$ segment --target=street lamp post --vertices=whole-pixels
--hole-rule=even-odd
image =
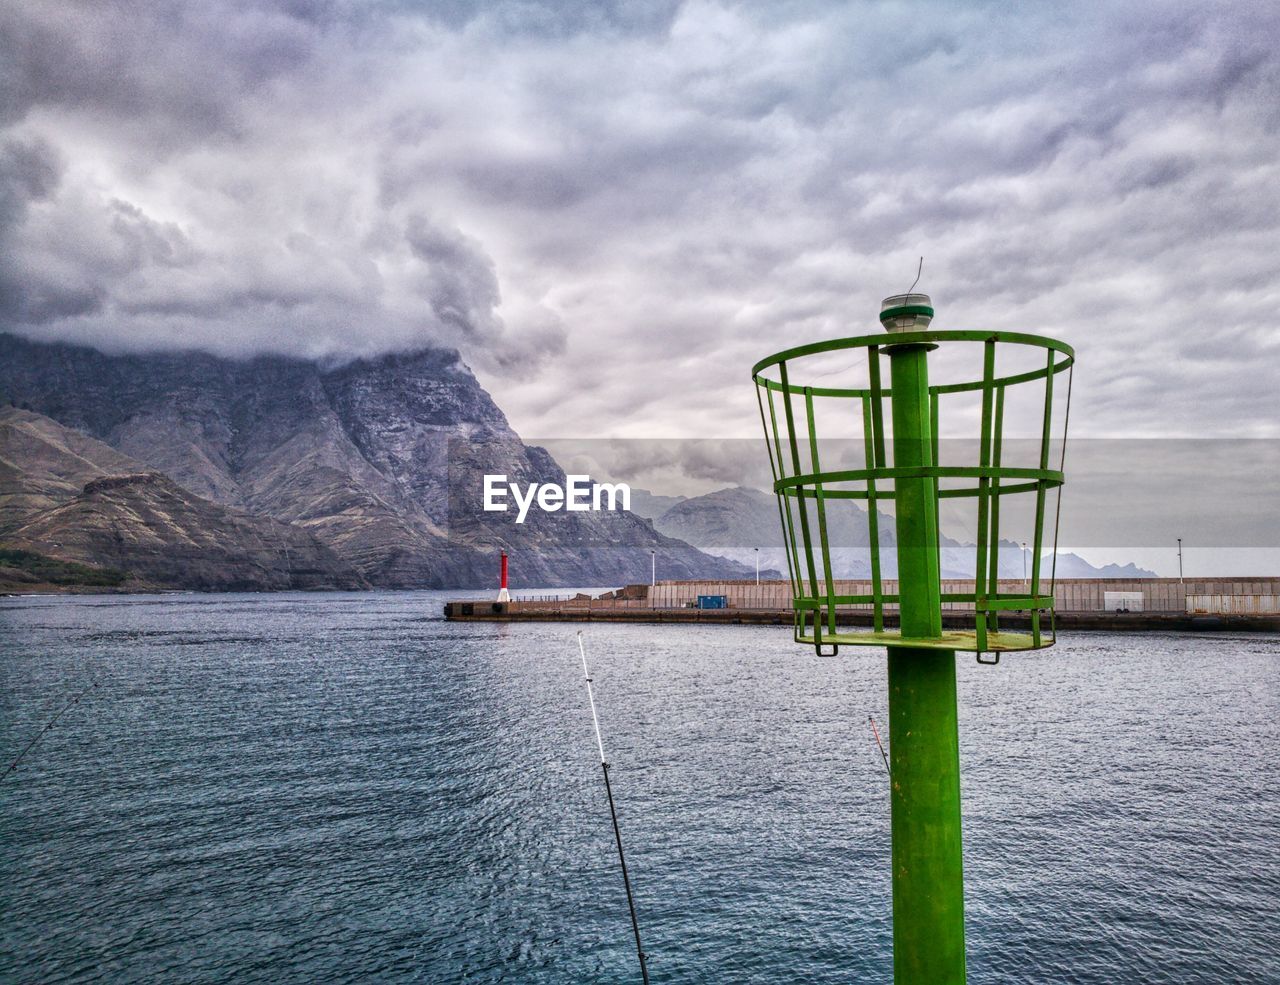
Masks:
[[[651,587],[656,587],[656,550],[651,550]]]
[[[1178,552],[1179,580],[1181,585],[1183,582],[1183,561],[1182,538],[1177,538]]]
[[[1027,575],[1027,546],[1026,542],[1022,542],[1021,546],[1022,550],[1023,572],[1023,580],[1026,581]]]
[[[754,548],[755,556],[755,582],[758,587],[760,583],[760,572],[759,547]]]

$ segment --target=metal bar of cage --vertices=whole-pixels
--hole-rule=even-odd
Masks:
[[[1000,611],[1033,609],[1038,606],[1047,606],[1053,599],[1052,594],[1029,595],[1005,594],[997,598],[988,599],[979,604],[982,611]],[[832,594],[832,600],[837,605],[863,605],[872,604],[875,596],[871,594]],[[820,599],[816,597],[805,597],[796,601],[796,605],[811,611],[825,607],[828,603],[825,593]],[[957,602],[974,603],[973,594],[960,592],[941,592],[940,599],[944,602]],[[900,599],[899,594],[890,592],[882,594],[881,598],[887,604],[897,604]]]
[[[1050,592],[1055,598],[1055,605],[1050,610],[1050,622],[1051,632],[1056,639],[1056,572],[1057,548],[1061,509],[1062,487],[1058,486],[1055,496],[1055,519],[1053,543],[1054,547],[1052,558],[1050,578]],[[1074,367],[1067,372],[1067,391],[1064,412],[1062,447],[1060,456],[1059,471],[1065,472],[1065,465]]]
[[[1046,487],[1042,483],[1036,494],[1036,512],[1033,536],[1034,552],[1031,562],[1031,579],[1030,594],[1039,594],[1039,579],[1043,541],[1043,527]],[[1053,372],[1047,371],[1045,378],[1045,395],[1039,460],[1042,468],[1047,467],[1049,458],[1049,446],[1052,430]],[[1039,645],[1041,632],[1039,611],[1032,611],[1032,639]],[[1050,371],[1053,364],[1053,356],[1051,351],[1048,356]]]
[[[873,627],[876,632],[883,632],[883,607],[880,560],[879,555],[879,528],[876,483],[875,478],[869,478],[867,482],[868,520],[868,533],[873,603]],[[874,430],[874,423],[871,411],[871,397],[865,395],[862,399],[863,407],[864,453],[866,461],[874,467],[878,464],[873,434]],[[878,365],[878,358],[872,363]]]
[[[784,517],[783,529],[786,536],[783,549],[788,551],[788,566],[791,577],[793,598],[803,595],[802,587],[799,581],[799,555],[795,537],[794,522],[791,516],[791,506],[782,496],[777,496],[779,508]],[[768,391],[770,417],[779,473],[783,467],[782,449],[772,391]]]
[[[939,405],[939,395],[934,387],[929,389],[930,435],[931,446],[930,451],[932,465],[936,467],[940,464]],[[940,480],[935,476],[933,482],[934,526],[935,533],[941,530],[940,505]],[[938,536],[935,554],[935,564],[938,570],[942,570],[941,538]]]
[[[800,457],[791,398],[793,391],[788,385],[786,364],[783,362],[779,364],[780,377],[783,384],[784,414],[787,426],[787,435],[794,469],[799,473],[800,467]],[[799,499],[798,506],[802,539],[805,545],[805,558],[809,579],[808,587],[810,593],[816,592],[817,578],[813,555],[811,548],[812,540],[808,519],[808,512],[803,498]],[[817,646],[821,645],[821,631],[818,623],[815,619],[814,630]]]
[[[990,491],[991,492],[989,563],[989,582],[991,590],[999,597],[1000,498],[1003,493],[999,477],[992,477]],[[998,386],[995,390],[995,406],[993,412],[993,432],[990,464],[997,468],[1000,467],[1002,453],[1002,436],[1005,386]],[[999,632],[998,611],[988,618],[988,631]]]
[[[990,477],[980,477],[979,482],[975,579],[975,605],[986,600],[988,590],[986,580],[988,517],[990,506]],[[994,343],[988,340],[984,344],[984,361],[979,462],[980,467],[986,468],[991,466],[991,450],[993,411],[991,379],[994,375]],[[975,618],[976,640],[980,651],[987,645],[988,621],[985,611],[977,610]],[[995,585],[998,592],[998,581]]]
[[[884,425],[883,388],[879,344],[873,344],[868,347],[868,377],[871,403],[873,438],[875,457],[874,467],[883,468],[887,465],[886,447],[884,435]],[[880,547],[877,523],[877,535],[870,545],[877,570],[882,570],[879,557]],[[879,624],[883,630],[883,601],[876,605]],[[882,582],[876,589],[877,593],[884,594]]]
[[[826,593],[829,599],[834,591],[833,576],[824,498],[822,492],[822,485],[819,481],[815,486],[815,496],[823,570],[823,582]],[[811,390],[807,387],[805,392],[806,412],[806,419],[809,437],[811,466],[816,474],[821,474],[813,400]],[[834,605],[828,605],[826,612],[828,631],[833,634],[836,632]]]
[[[1043,481],[1050,487],[1061,484],[1064,476],[1059,471],[1045,468],[962,466],[931,466],[925,465],[867,469],[842,470],[824,473],[804,473],[781,479],[776,483],[777,491],[790,490],[819,483],[844,482],[861,482],[870,477],[885,479],[948,478],[1021,478],[1035,481],[1027,487],[1033,490]],[[832,498],[846,492],[845,498],[865,498],[865,491],[858,491],[859,495],[848,495],[851,491],[838,491],[828,490],[825,494],[826,498]],[[969,490],[943,490],[958,494],[977,495],[977,486]],[[806,491],[798,498],[811,498],[816,494]],[[892,494],[881,493],[881,498],[892,498]]]
[[[896,333],[891,339],[893,345],[933,344],[950,341],[990,341],[1026,345],[1058,352],[1067,358],[1053,366],[1055,373],[1065,370],[1074,359],[1074,350],[1066,344],[1051,338],[1023,333],[952,330]],[[760,372],[766,368],[806,356],[853,348],[873,348],[885,344],[885,336],[881,334],[829,340],[792,348],[769,356],[756,363],[752,370],[753,377],[759,377]],[[1034,380],[1043,377],[1043,370],[1035,370],[997,379],[996,383],[1004,385]],[[981,389],[981,381],[939,385],[940,392],[949,393]],[[837,390],[827,393],[820,388],[813,388],[816,396],[859,396],[861,391]]]

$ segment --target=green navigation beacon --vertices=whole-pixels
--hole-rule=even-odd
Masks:
[[[966,980],[955,653],[974,652],[979,663],[997,663],[1002,653],[1044,648],[1054,643],[1054,572],[1042,570],[1041,556],[1056,558],[1057,501],[1062,483],[1073,349],[1058,341],[1036,335],[986,331],[929,331],[935,311],[928,295],[911,293],[886,298],[879,315],[885,334],[821,341],[761,359],[753,369],[789,565],[796,639],[828,657],[844,646],[888,647],[894,966],[895,985],[953,985]],[[948,547],[948,569],[963,565],[973,578],[943,586],[939,522],[941,501],[973,511],[972,549]],[[1028,578],[1001,580],[1001,502],[1006,502],[1006,522],[1019,517],[1034,546]],[[864,578],[837,576],[850,545],[837,542],[852,523],[865,523]],[[948,464],[941,464],[940,421],[956,421],[955,434],[968,440],[947,442]],[[882,537],[896,549],[896,580],[887,577],[880,550]],[[1056,387],[1061,418],[1057,461],[1051,463]],[[843,625],[842,615],[870,612],[870,630]],[[838,385],[865,361],[865,373],[854,387]],[[1027,441],[1005,441],[1006,415],[1012,431],[1031,435]],[[881,529],[882,511],[893,516],[893,537]],[[1048,506],[1055,515],[1050,543],[1044,538]],[[930,383],[930,358],[944,379]],[[978,434],[964,433],[968,420],[977,423]]]

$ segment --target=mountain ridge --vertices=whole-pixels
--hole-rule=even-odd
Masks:
[[[5,406],[0,409],[0,539],[9,547],[68,562],[124,570],[137,582],[155,586],[203,590],[258,590],[368,587],[355,570],[300,527],[217,504],[187,491],[168,477],[90,437],[31,411]]]
[[[86,347],[1,335],[0,396],[77,430],[171,478],[185,490],[219,505],[298,525],[356,568],[361,578],[378,587],[476,587],[493,584],[498,550],[511,553],[514,586],[609,585],[648,580],[653,557],[665,577],[746,577],[744,565],[703,553],[631,513],[534,513],[521,525],[481,509],[480,476],[500,472],[519,482],[564,483],[564,473],[544,449],[524,444],[454,349],[427,348],[334,365],[276,355],[234,360],[199,352],[111,355]]]

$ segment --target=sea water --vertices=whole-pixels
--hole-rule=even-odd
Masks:
[[[32,598],[0,600],[0,751],[5,765],[82,689],[97,681],[0,785],[0,980],[7,982],[241,981],[624,982],[639,978],[574,634],[583,628],[650,969],[655,982],[890,982],[891,969],[888,778],[867,719],[887,720],[884,651],[848,649],[821,660],[778,627],[443,623],[441,593],[399,593]],[[1280,638],[1274,635],[1079,634],[1040,654],[1007,655],[996,668],[958,658],[969,973],[973,983],[1280,983]]]

